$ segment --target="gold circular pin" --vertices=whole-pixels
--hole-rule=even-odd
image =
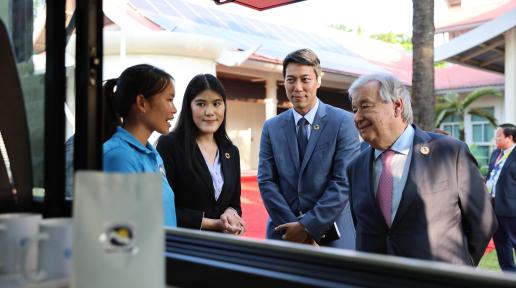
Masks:
[[[420,150],[420,153],[424,155],[428,155],[430,152],[430,151],[429,147],[425,146],[422,146]]]
[[[230,154],[229,153],[225,153],[225,157],[228,159],[230,159]]]

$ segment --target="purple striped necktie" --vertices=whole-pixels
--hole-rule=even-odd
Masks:
[[[376,197],[379,206],[383,216],[386,222],[389,227],[391,226],[391,219],[392,215],[391,211],[392,205],[393,183],[392,168],[392,159],[395,154],[395,151],[388,149],[381,154],[381,158],[383,166],[382,171],[380,175]]]

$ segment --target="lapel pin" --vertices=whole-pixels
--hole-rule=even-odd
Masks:
[[[317,124],[316,124],[314,125],[313,126],[313,130],[319,130],[320,128],[321,127]]]
[[[428,155],[430,152],[430,150],[428,146],[422,146],[420,149],[420,153],[423,155]]]
[[[225,158],[230,159],[230,154],[229,153],[225,153]]]

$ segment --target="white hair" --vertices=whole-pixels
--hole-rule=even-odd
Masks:
[[[401,99],[404,105],[402,113],[402,118],[406,123],[411,124],[413,121],[413,116],[411,104],[411,98],[410,94],[404,85],[394,75],[386,73],[375,73],[377,74],[365,75],[360,77],[354,81],[348,90],[350,98],[352,98],[354,93],[360,88],[373,81],[379,83],[379,91],[380,99],[385,103],[391,103],[397,100]]]

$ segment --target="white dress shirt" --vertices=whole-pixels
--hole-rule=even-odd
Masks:
[[[316,99],[316,103],[312,109],[307,113],[304,116],[300,114],[294,109],[292,109],[296,128],[296,134],[298,129],[297,122],[303,117],[308,121],[309,125],[306,126],[310,127],[307,130],[307,137],[309,140],[311,132],[313,123],[316,115],[319,104],[319,99]]]

